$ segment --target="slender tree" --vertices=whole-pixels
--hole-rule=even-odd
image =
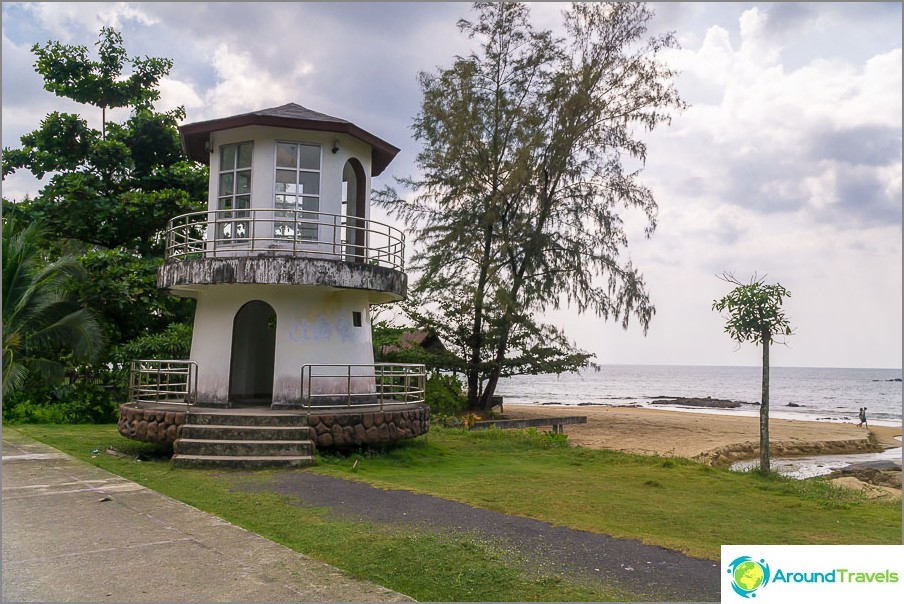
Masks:
[[[14,220],[4,220],[2,226],[2,276],[3,282],[2,305],[2,392],[5,396],[21,388],[31,379],[44,381],[50,384],[59,383],[63,376],[65,367],[60,358],[69,354],[75,362],[91,361],[105,345],[103,333],[91,311],[80,306],[71,296],[71,281],[85,279],[86,273],[74,256],[66,255],[46,264],[44,260],[44,230],[38,223],[32,223],[23,229],[18,228]]]
[[[792,328],[782,309],[783,298],[790,297],[790,292],[779,284],[765,284],[765,277],[758,278],[755,274],[747,284],[739,282],[732,274],[726,273],[720,277],[725,281],[736,286],[729,294],[713,303],[713,310],[727,313],[725,331],[734,339],[740,343],[751,342],[762,346],[762,391],[760,409],[760,469],[765,472],[770,471],[769,434],[769,351],[775,335],[792,336]]]
[[[102,27],[98,43],[98,60],[91,60],[87,47],[66,45],[52,41],[43,46],[35,44],[31,51],[37,56],[36,71],[44,77],[46,90],[60,96],[99,107],[102,111],[102,138],[106,137],[106,109],[137,106],[146,107],[159,98],[157,83],[172,68],[172,60],[148,57],[128,59],[121,33],[110,27]],[[131,74],[122,74],[127,62],[131,64]]]
[[[424,99],[413,130],[423,147],[416,160],[422,176],[401,181],[419,193],[410,201],[400,200],[393,190],[384,190],[377,200],[408,221],[421,245],[414,256],[414,269],[421,274],[412,292],[428,303],[438,300],[455,300],[428,309],[437,332],[444,323],[462,345],[470,409],[488,408],[500,376],[546,370],[553,364],[531,362],[537,352],[547,361],[560,358],[557,368],[567,370],[591,356],[575,348],[560,331],[535,320],[539,313],[559,306],[561,298],[581,311],[619,320],[626,329],[632,314],[646,331],[654,310],[641,273],[620,257],[628,242],[618,208],[637,209],[646,217],[648,237],[656,226],[656,204],[651,192],[625,164],[640,165],[646,160],[646,147],[638,135],[669,120],[670,111],[685,106],[670,83],[675,73],[660,61],[661,51],[678,46],[673,34],[649,35],[647,30],[654,13],[642,3],[577,3],[563,13],[566,36],[561,39],[532,27],[526,4],[506,3],[475,3],[476,19],[459,21],[460,30],[476,42],[477,50],[455,60],[450,67],[418,75]]]

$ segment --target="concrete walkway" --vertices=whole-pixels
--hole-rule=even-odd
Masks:
[[[2,431],[2,601],[77,601],[82,602],[173,601],[411,601],[408,597],[368,582],[351,578],[335,568],[313,560],[216,517],[76,459],[10,430]]]

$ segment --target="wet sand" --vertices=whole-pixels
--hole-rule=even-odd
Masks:
[[[735,461],[757,458],[759,454],[759,417],[753,417],[626,407],[567,406],[549,405],[540,406],[504,404],[505,416],[513,418],[528,418],[566,416],[587,416],[587,424],[566,425],[565,431],[572,443],[590,448],[609,449],[638,454],[684,457],[715,465],[728,465]],[[820,455],[875,452],[901,446],[901,441],[893,439],[902,433],[901,427],[871,426],[868,430],[853,423],[836,423],[770,419],[770,449],[773,456]]]

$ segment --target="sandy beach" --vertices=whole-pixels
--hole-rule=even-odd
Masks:
[[[616,450],[630,453],[685,457],[712,464],[727,465],[735,461],[758,457],[759,421],[757,417],[696,413],[632,407],[574,406],[549,405],[539,406],[508,404],[504,406],[505,415],[512,418],[527,418],[565,416],[587,416],[587,424],[568,425],[565,430],[571,442],[584,447]],[[901,441],[893,439],[902,433],[901,427],[871,426],[868,430],[849,424],[770,419],[771,452],[775,456],[821,455],[874,452],[901,446]]]

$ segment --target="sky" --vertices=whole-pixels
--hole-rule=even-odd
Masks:
[[[565,307],[545,317],[604,364],[758,365],[762,351],[750,343],[739,346],[723,332],[724,320],[711,306],[732,288],[717,276],[728,271],[745,281],[755,274],[785,286],[792,294],[784,305],[795,334],[770,352],[774,366],[901,368],[902,356],[902,3],[712,3],[655,3],[651,32],[674,31],[682,47],[664,57],[680,74],[674,84],[689,107],[645,138],[649,151],[641,178],[654,192],[659,208],[657,231],[647,240],[640,216],[625,215],[629,231],[628,257],[644,274],[657,311],[645,336],[635,320],[627,329]],[[100,27],[109,24],[123,33],[129,56],[171,57],[175,67],[161,83],[160,111],[185,106],[187,124],[292,103],[351,121],[402,149],[395,160],[374,183],[377,188],[418,172],[414,160],[420,146],[410,130],[421,100],[416,74],[450,65],[455,54],[466,54],[472,45],[456,28],[457,19],[473,14],[466,3],[2,3],[2,145],[12,148],[52,110],[76,112],[99,126],[99,110],[52,96],[34,71],[31,45],[52,40],[94,48]],[[15,200],[38,192],[41,182],[19,172],[3,182],[3,197]],[[537,27],[561,31],[560,3],[529,3]]]

